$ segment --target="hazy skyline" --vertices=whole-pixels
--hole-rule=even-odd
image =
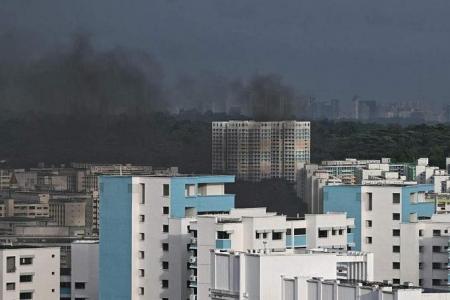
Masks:
[[[36,49],[48,49],[67,44],[75,32],[89,32],[94,43],[99,48],[121,47],[144,50],[152,54],[163,67],[166,80],[170,81],[184,75],[212,72],[231,78],[248,77],[255,74],[274,73],[280,74],[286,82],[304,93],[313,95],[321,99],[334,98],[349,100],[355,93],[366,99],[375,99],[381,101],[433,100],[441,103],[450,102],[450,57],[450,42],[448,38],[450,31],[450,2],[443,0],[428,2],[416,0],[371,1],[329,0],[320,1],[286,0],[282,1],[256,0],[239,1],[183,0],[122,1],[114,0],[81,1],[55,0],[28,1],[18,0],[4,0],[0,6],[0,34],[11,32],[26,37],[24,44],[28,55]]]

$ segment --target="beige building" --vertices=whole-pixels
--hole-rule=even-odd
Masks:
[[[217,174],[234,174],[240,179],[250,181],[258,181],[269,178],[284,178],[292,182],[296,181],[296,172],[306,163],[310,163],[310,122],[289,121],[271,122],[241,121],[229,121],[225,122],[212,122],[212,173]]]
[[[36,199],[23,200],[19,201],[15,199],[6,199],[0,200],[0,217],[13,217],[36,218],[49,218],[49,194],[39,194]]]
[[[50,202],[50,216],[59,226],[76,227],[82,227],[86,226],[86,201],[82,199],[58,199],[58,200]]]

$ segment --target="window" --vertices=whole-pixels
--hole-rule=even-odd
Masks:
[[[85,289],[85,282],[75,282],[75,289]]]
[[[71,288],[71,283],[69,282],[60,282],[60,288]]]
[[[163,213],[164,215],[168,215],[169,213],[169,207],[168,206],[164,206],[163,209]]]
[[[139,254],[138,255],[140,259],[144,259],[145,258],[145,254],[144,251],[140,251],[138,252]]]
[[[163,231],[164,233],[168,233],[169,231],[169,225],[165,225],[167,224],[163,225]]]
[[[368,193],[368,210],[371,211],[372,211],[372,207],[373,197],[372,193]]]
[[[393,262],[392,267],[394,269],[400,269],[400,262]]]
[[[333,236],[336,235],[336,230],[334,229],[332,229],[332,234]]]
[[[432,249],[433,252],[436,253],[440,253],[441,251],[441,247],[439,246],[433,246]]]
[[[433,230],[433,236],[441,236],[441,231],[439,230]]]
[[[439,279],[432,279],[432,285],[436,286],[440,286],[441,284],[441,280]]]
[[[352,233],[352,228],[348,227],[347,229],[347,233]]]
[[[145,215],[139,215],[139,221],[141,222],[145,222]]]
[[[32,294],[34,293],[30,292],[21,292],[19,298],[21,300],[31,300],[32,298]]]
[[[169,286],[169,281],[167,280],[162,280],[162,288],[167,289]]]
[[[432,262],[434,263],[432,263],[432,268],[435,269],[441,269],[441,263]]]
[[[258,232],[256,232],[255,238],[258,239],[260,239],[260,233]]]
[[[10,282],[6,283],[6,290],[15,290],[15,283],[13,282]]]
[[[139,269],[139,276],[141,277],[145,277],[145,270],[143,269]]]
[[[394,245],[393,248],[393,252],[396,253],[400,253],[400,246],[398,245]]]
[[[141,198],[141,202],[139,203],[144,204],[145,204],[145,184],[140,183],[142,184],[140,184]]]
[[[393,220],[400,220],[400,213],[393,213],[392,216]]]
[[[20,265],[31,265],[33,262],[33,258],[31,257],[23,257],[25,258],[20,258]]]
[[[163,261],[162,264],[162,269],[166,270],[169,269],[169,262],[165,261]]]
[[[294,235],[305,235],[306,233],[306,228],[295,228],[294,231]]]
[[[272,235],[272,240],[281,240],[282,238],[282,232],[273,232]]]
[[[372,226],[372,220],[366,220],[366,227],[371,228]]]
[[[400,229],[393,229],[393,236],[398,236],[396,237],[400,236]]]
[[[32,280],[33,276],[31,275],[20,275],[20,282],[32,282]]]
[[[419,246],[419,253],[423,253],[424,246]]]
[[[368,244],[372,244],[372,237],[366,237],[366,243]]]
[[[423,284],[423,279],[419,279],[419,286],[422,286]]]
[[[230,234],[228,232],[224,231],[218,231],[217,234],[217,239],[228,239],[230,238]]]
[[[419,236],[423,236],[423,231],[421,228],[419,231]]]
[[[10,256],[12,257],[7,257],[7,273],[14,273],[16,271],[15,258],[14,256]]]
[[[392,282],[394,284],[400,284],[400,279],[396,278],[394,278]]]
[[[162,243],[162,247],[163,251],[169,251],[169,244],[167,243]]]
[[[139,287],[138,291],[139,295],[144,295],[144,287]]]
[[[339,231],[339,235],[343,235],[343,230],[341,228]]]
[[[400,202],[400,193],[393,193],[393,204],[399,204]]]
[[[169,196],[170,192],[169,184],[163,184],[163,196]]]
[[[326,230],[320,230],[319,228],[318,233],[318,237],[321,238],[327,238],[328,236],[328,231]]]
[[[139,238],[141,241],[145,240],[145,233],[139,233]]]

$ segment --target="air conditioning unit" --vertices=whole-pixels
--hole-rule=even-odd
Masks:
[[[189,258],[189,263],[193,264],[196,263],[197,259],[196,257],[192,256]]]
[[[196,282],[197,280],[197,276],[193,275],[192,274],[189,278],[190,281]]]
[[[193,237],[191,237],[191,244],[197,244],[197,238]]]

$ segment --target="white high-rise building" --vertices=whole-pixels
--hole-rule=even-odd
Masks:
[[[0,246],[0,264],[1,268],[0,281],[0,300],[14,300],[21,299],[25,300],[32,299],[60,300],[60,248],[44,248],[13,246]]]
[[[296,173],[303,165],[310,162],[310,122],[289,121],[271,122],[241,121],[229,121],[225,122],[212,122],[212,173],[217,174],[236,174],[239,179],[251,181],[258,181],[269,178],[284,178],[292,182],[296,180]]]
[[[448,289],[450,274],[448,267],[449,258],[450,214],[433,215],[430,220],[418,220],[408,223],[401,224],[401,243],[396,252],[400,253],[400,265],[401,263],[400,276],[401,282],[407,281],[425,288],[434,289]],[[399,251],[404,248],[406,251]]]
[[[225,194],[224,184],[234,182],[234,176],[105,176],[100,179],[101,218],[100,245],[99,298],[103,300],[188,299],[193,293],[187,285],[189,279],[188,268],[189,261],[188,252],[190,237],[187,232],[188,227],[183,224],[183,218],[203,213],[214,213],[226,212],[234,207],[234,195]]]
[[[348,217],[355,219],[355,227],[354,234],[355,250],[374,253],[375,258],[374,277],[376,281],[390,280],[394,283],[401,283],[402,268],[408,267],[401,262],[402,253],[412,250],[408,247],[401,247],[401,226],[424,218],[429,218],[435,213],[435,203],[426,199],[426,193],[433,192],[433,185],[413,184],[415,185],[352,185],[328,186],[324,188],[324,212],[346,212]]]

